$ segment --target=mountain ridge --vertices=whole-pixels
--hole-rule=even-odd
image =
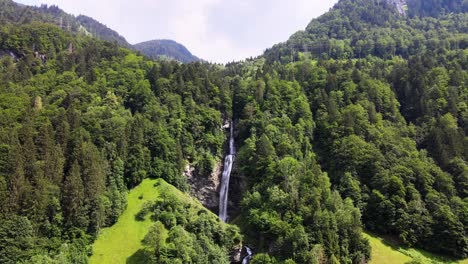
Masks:
[[[200,61],[200,59],[192,54],[185,46],[173,40],[163,39],[152,40],[146,41],[139,43],[133,45],[133,49],[134,48],[147,56],[152,59],[159,59],[164,58],[173,59],[185,63]]]

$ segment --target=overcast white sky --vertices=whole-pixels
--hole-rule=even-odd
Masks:
[[[67,12],[76,15],[82,14],[92,17],[123,35],[132,44],[154,39],[172,39],[184,45],[195,55],[208,61],[225,63],[231,61],[259,55],[267,48],[277,43],[286,41],[290,35],[305,28],[312,18],[317,17],[330,9],[338,0],[130,0],[14,0],[28,5],[55,4]]]

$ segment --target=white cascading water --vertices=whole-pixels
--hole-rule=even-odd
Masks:
[[[244,257],[242,261],[242,264],[248,264],[252,256],[252,252],[250,248],[246,246],[245,247],[247,254],[248,255]]]
[[[235,155],[234,136],[233,137],[234,124],[232,121],[230,127],[229,151],[228,155],[226,155],[224,163],[224,170],[222,176],[220,192],[219,215],[220,219],[225,222],[227,221],[227,214],[228,198],[229,184],[231,172],[234,160]]]

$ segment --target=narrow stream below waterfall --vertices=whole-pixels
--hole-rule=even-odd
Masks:
[[[229,151],[225,158],[224,165],[224,170],[222,175],[220,191],[219,214],[220,219],[225,222],[228,220],[227,210],[228,208],[228,197],[230,177],[232,168],[234,162],[235,154],[234,138],[233,134],[234,128],[234,122],[231,121],[230,128]]]
[[[246,252],[247,252],[247,256],[244,257],[242,261],[242,264],[248,264],[250,261],[252,257],[252,251],[249,247],[245,246]]]

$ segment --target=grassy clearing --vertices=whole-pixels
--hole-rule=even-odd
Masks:
[[[176,194],[185,200],[190,200],[190,198],[179,191],[174,187],[170,185],[163,180],[145,179],[140,185],[129,192],[128,199],[128,204],[127,208],[121,216],[116,224],[111,227],[101,230],[98,238],[93,245],[93,254],[90,258],[90,264],[111,264],[126,263],[128,258],[138,252],[142,247],[141,241],[147,233],[150,227],[154,224],[148,217],[145,221],[136,221],[135,216],[140,210],[145,202],[157,199],[162,192],[171,192]]]
[[[395,243],[376,236],[372,234],[368,233],[364,233],[364,236],[369,239],[370,244],[372,248],[372,251],[370,264],[402,264],[407,263],[414,260],[418,263],[422,263],[435,264],[439,263],[468,264],[468,259],[460,261],[455,261],[451,259],[433,254],[422,250],[411,248],[404,248],[399,246]]]
[[[372,250],[370,264],[395,264],[404,263],[408,262],[412,260],[412,258],[400,252],[396,249],[385,243],[382,238],[377,237],[364,232],[364,236],[369,239]]]

